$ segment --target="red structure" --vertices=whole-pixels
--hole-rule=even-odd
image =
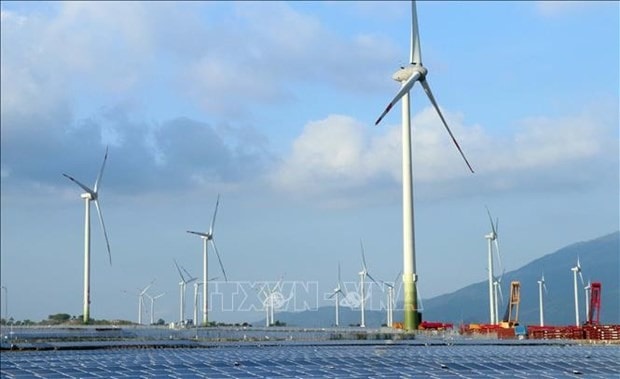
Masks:
[[[599,325],[600,316],[601,296],[601,282],[592,282],[590,290],[590,302],[589,313],[587,317],[586,325]]]

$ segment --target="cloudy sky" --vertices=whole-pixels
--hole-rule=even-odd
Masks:
[[[150,294],[167,293],[156,302],[156,318],[178,319],[179,289],[173,258],[194,275],[202,275],[202,241],[186,229],[207,231],[218,194],[222,196],[216,224],[216,241],[229,278],[249,299],[234,310],[213,306],[212,319],[230,321],[254,321],[263,316],[252,283],[279,280],[313,283],[308,295],[318,305],[331,304],[324,299],[335,286],[338,261],[342,267],[342,279],[353,290],[360,266],[360,239],[364,244],[369,269],[374,278],[392,281],[402,267],[401,164],[400,109],[394,110],[378,128],[373,123],[399,87],[390,75],[409,60],[410,8],[405,2],[155,2],[1,2],[1,283],[8,289],[9,314],[17,319],[41,320],[54,313],[82,314],[84,210],[79,188],[61,175],[65,172],[92,186],[108,145],[109,155],[101,185],[100,200],[112,251],[112,266],[94,213],[92,222],[92,317],[137,320],[137,291],[155,279]],[[429,298],[486,278],[486,234],[490,231],[485,206],[498,218],[503,266],[509,271],[568,244],[619,230],[619,6],[617,2],[420,2],[418,8],[422,55],[435,96],[476,173],[470,174],[419,86],[414,87],[412,105],[417,263],[421,296]],[[221,276],[214,255],[210,255],[210,277]]]

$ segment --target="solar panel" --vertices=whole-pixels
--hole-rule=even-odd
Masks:
[[[281,377],[336,377],[340,378],[391,377],[469,378],[513,377],[518,378],[558,378],[579,375],[590,378],[615,378],[620,372],[620,346],[553,345],[467,344],[444,345],[404,344],[375,345],[366,343],[339,345],[329,343],[321,344],[280,343],[271,345],[225,345],[207,348],[179,348],[147,349],[123,348],[92,350],[3,351],[0,362],[0,373],[3,378],[38,377],[51,378],[61,377],[70,378],[96,377],[117,378],[131,377],[180,378],[201,376],[214,378]]]

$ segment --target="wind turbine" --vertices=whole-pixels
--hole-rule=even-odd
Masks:
[[[179,283],[180,289],[180,323],[183,324],[185,320],[185,296],[187,284],[191,283],[197,279],[196,277],[192,277],[183,267],[179,267],[178,263],[174,260],[175,265],[181,279]],[[181,270],[182,269],[187,276],[187,279]]]
[[[388,288],[387,295],[387,320],[386,325],[389,327],[393,327],[393,312],[395,305],[395,286],[398,279],[401,275],[400,271],[395,278],[394,282],[390,283],[381,281]]]
[[[493,243],[495,244],[495,248],[498,260],[499,267],[501,267],[501,260],[498,239],[498,218],[494,224],[492,217],[488,208],[487,211],[492,231],[484,237],[488,240],[488,275],[489,297],[490,324],[497,324],[499,321],[497,313],[497,304],[496,294],[494,297],[494,274],[493,251]]]
[[[427,69],[422,65],[418,26],[415,1],[412,1],[412,24],[411,31],[410,64],[400,69],[393,75],[393,79],[402,83],[401,88],[387,106],[381,115],[376,121],[375,125],[379,124],[383,118],[402,97],[402,155],[403,213],[403,272],[404,294],[404,329],[409,330],[417,329],[421,318],[417,302],[416,284],[418,279],[415,261],[415,244],[413,198],[413,183],[411,145],[410,98],[409,92],[416,82],[420,82],[426,94],[439,116],[444,126],[468,167],[473,174],[473,170],[448,126],[431,91],[430,87],[426,79]]]
[[[154,301],[159,298],[166,294],[165,293],[165,292],[155,296],[151,296],[147,293],[145,293],[145,296],[148,297],[151,303],[150,308],[150,323],[152,326],[155,322],[154,321]]]
[[[586,322],[590,322],[589,317],[590,312],[589,308],[590,304],[590,300],[591,282],[589,278],[588,283],[584,288],[585,294],[585,316]]]
[[[155,280],[153,280],[145,287],[139,292],[138,297],[139,297],[138,302],[138,324],[141,325],[142,323],[142,307],[144,304],[144,297],[146,293],[147,290],[151,287]]]
[[[371,279],[374,283],[378,285],[374,278],[369,274],[366,263],[364,249],[362,241],[360,241],[362,258],[362,270],[358,273],[360,277],[360,300],[361,318],[360,327],[365,328],[365,278],[367,277]]]
[[[575,314],[576,326],[580,326],[579,316],[578,297],[577,274],[579,274],[581,281],[582,285],[584,284],[583,279],[579,257],[578,257],[576,266],[570,269],[573,271],[574,281],[574,288],[575,310]]]
[[[192,231],[186,231],[189,233],[197,235],[201,237],[203,241],[203,307],[203,319],[202,323],[206,326],[208,323],[208,316],[207,312],[208,308],[208,253],[208,243],[210,242],[215,252],[225,280],[227,281],[227,277],[224,268],[223,264],[214,240],[214,226],[219,204],[220,197],[218,193],[214,214],[208,232],[205,233]]]
[[[79,196],[85,201],[84,257],[84,282],[83,305],[83,323],[88,323],[90,319],[90,202],[94,201],[100,223],[105,239],[110,265],[112,264],[109,242],[98,199],[99,187],[108,154],[107,146],[102,165],[94,185],[93,189],[91,189],[71,176],[63,173],[63,175],[86,191]]]
[[[494,300],[494,317],[498,325],[500,321],[499,318],[498,308],[499,310],[498,293],[500,299],[503,305],[503,295],[501,287],[501,283],[503,275],[501,276],[498,277],[494,276],[493,284],[494,294],[493,296]]]
[[[338,263],[338,279],[337,286],[329,297],[330,299],[334,297],[335,297],[335,326],[338,327],[339,325],[339,307],[340,297],[341,295],[346,296],[343,291],[343,286],[341,286],[341,274],[340,263]]]
[[[544,326],[544,318],[543,299],[543,288],[546,294],[547,290],[545,282],[544,273],[543,273],[540,280],[537,281],[539,289],[539,302],[540,322],[540,326]]]

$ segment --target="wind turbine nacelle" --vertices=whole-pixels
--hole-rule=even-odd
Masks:
[[[392,77],[395,81],[403,82],[409,79],[414,73],[419,72],[420,74],[420,78],[424,78],[427,73],[427,69],[419,64],[413,64],[406,67],[403,67],[394,73]]]
[[[79,196],[83,199],[94,200],[94,198],[91,193],[83,193]]]

